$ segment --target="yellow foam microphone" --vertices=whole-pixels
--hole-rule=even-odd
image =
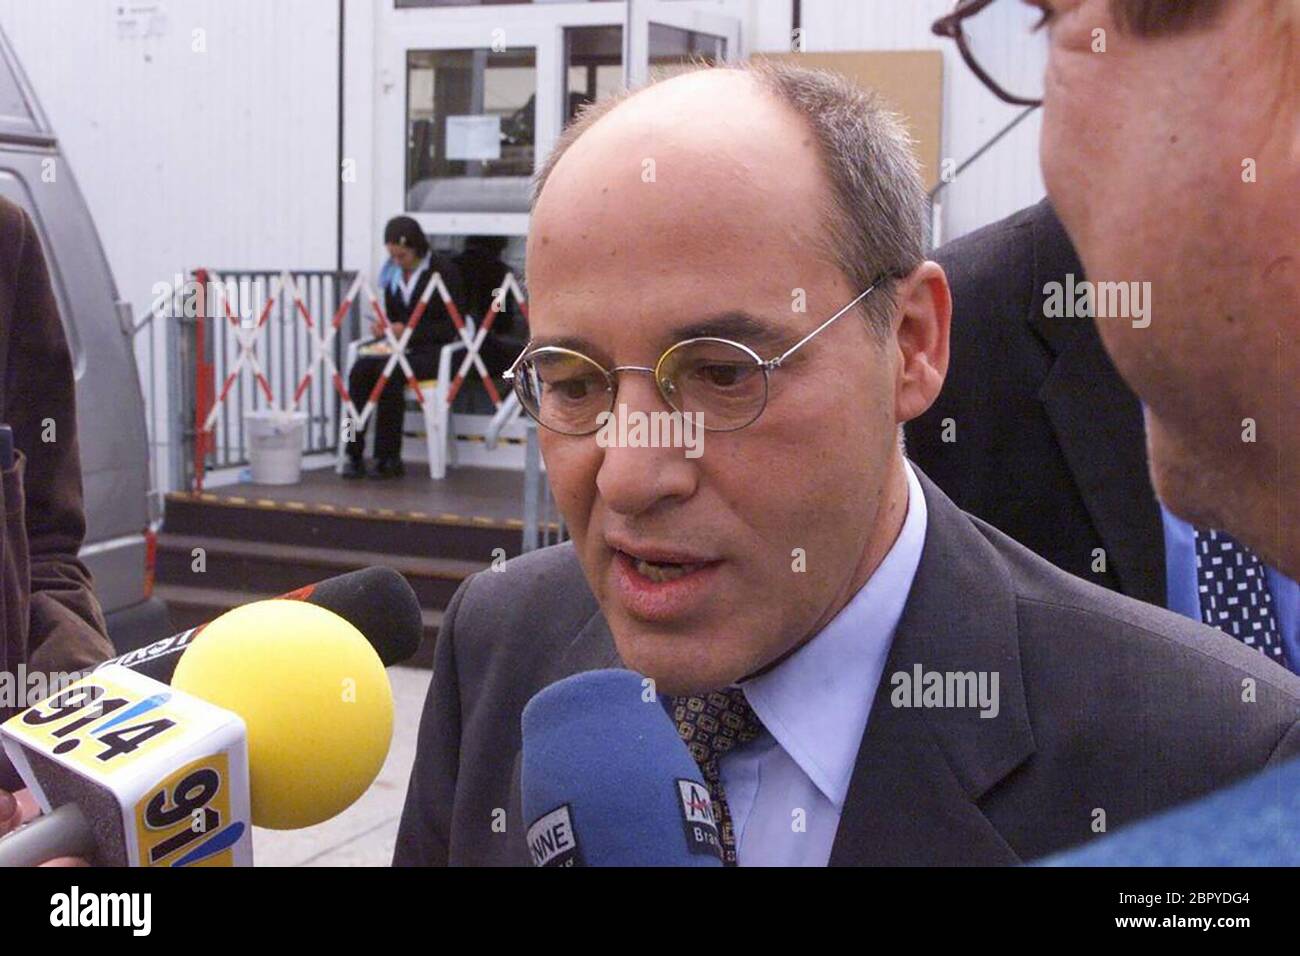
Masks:
[[[294,829],[315,825],[343,811],[364,793],[381,769],[391,742],[394,709],[391,688],[382,662],[369,641],[354,626],[332,611],[300,601],[266,600],[238,607],[208,624],[177,663],[171,686],[239,715],[246,722],[252,823],[272,829]]]
[[[190,636],[169,685],[119,663],[102,667],[0,725],[0,742],[45,815],[0,839],[0,866],[29,865],[58,856],[78,856],[109,866],[251,866],[251,825],[290,830],[317,824],[346,809],[368,788],[383,764],[392,737],[393,705],[387,674],[371,639],[333,611],[299,600],[276,600],[236,607]]]

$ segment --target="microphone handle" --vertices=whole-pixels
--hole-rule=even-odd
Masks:
[[[52,859],[69,856],[90,859],[97,853],[94,835],[81,809],[73,803],[63,805],[50,814],[39,817],[0,840],[0,867],[26,867],[35,866]]]

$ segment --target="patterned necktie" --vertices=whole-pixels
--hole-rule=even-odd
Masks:
[[[1195,534],[1198,594],[1203,622],[1224,631],[1286,667],[1287,663],[1264,566],[1250,550],[1224,531],[1198,529]]]
[[[764,728],[739,687],[733,686],[701,696],[674,697],[672,701],[672,714],[680,735],[700,769],[709,791],[718,827],[724,865],[733,866],[737,863],[736,843],[730,813],[720,779],[719,764],[720,757],[736,746],[744,744],[758,737]]]

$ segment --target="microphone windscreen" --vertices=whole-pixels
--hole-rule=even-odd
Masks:
[[[339,814],[365,792],[380,771],[391,743],[394,705],[386,671],[373,648],[352,624],[333,612],[306,602],[274,599],[241,606],[208,624],[180,660],[171,685],[238,715],[246,723],[253,824],[271,829],[294,829],[313,825]]]
[[[578,674],[546,687],[529,701],[522,714],[521,792],[529,852],[538,866],[720,866],[720,845],[709,796],[700,772],[647,678],[628,670],[601,670]]]

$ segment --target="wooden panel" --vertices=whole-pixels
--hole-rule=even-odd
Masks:
[[[840,73],[861,86],[878,92],[894,110],[902,116],[914,141],[926,188],[930,189],[938,182],[942,125],[942,82],[943,56],[938,50],[892,51],[756,54],[755,57],[790,62],[807,67]]]

